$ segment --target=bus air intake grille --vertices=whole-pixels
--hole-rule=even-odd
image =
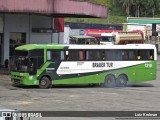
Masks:
[[[13,79],[14,84],[20,84],[20,80],[18,79]]]

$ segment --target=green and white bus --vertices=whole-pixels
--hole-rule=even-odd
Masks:
[[[20,46],[15,49],[14,55],[11,61],[11,80],[15,86],[20,85],[39,85],[40,88],[49,88],[53,85],[79,84],[101,84],[107,87],[124,86],[129,82],[138,82],[154,80],[156,79],[157,53],[155,45],[144,44],[112,45],[56,45],[48,44],[44,45],[36,44],[30,44],[26,45]]]

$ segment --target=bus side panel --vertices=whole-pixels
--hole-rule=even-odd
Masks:
[[[157,63],[155,60],[154,62],[150,62],[137,66],[136,73],[136,77],[135,82],[147,81],[151,80],[155,80],[156,78],[156,67]]]
[[[68,76],[68,77],[65,78],[60,80],[53,80],[52,83],[55,84],[86,84],[95,83],[100,84],[98,83],[103,83],[106,73],[98,73],[100,74],[85,75],[80,76],[76,77],[72,77],[74,78]]]
[[[105,78],[108,74],[113,74],[117,79],[120,74],[126,74],[129,82],[139,82],[147,80],[154,80],[156,77],[156,62],[154,61],[155,62],[151,62],[143,64],[132,66],[122,68],[114,70],[104,71],[94,72],[78,74],[64,74],[58,75],[56,72],[56,71],[58,67],[61,63],[59,62],[60,63],[54,62],[56,63],[50,63],[47,67],[46,69],[50,68],[54,68],[54,70],[50,71],[44,70],[38,78],[39,79],[43,76],[48,76],[52,79],[52,83],[56,85],[57,84],[80,84],[97,83],[103,83]],[[146,68],[148,64],[152,66],[151,68]]]
[[[105,71],[95,72],[86,73],[78,74],[79,73],[73,74],[62,74],[58,75],[56,72],[61,63],[62,62],[49,62],[51,63],[46,63],[47,65],[44,69],[38,72],[38,76],[39,74],[38,80],[40,80],[43,76],[47,76],[51,78],[52,82],[52,84],[56,85],[57,84],[81,84],[96,83],[102,83],[105,77],[106,73],[103,72]]]

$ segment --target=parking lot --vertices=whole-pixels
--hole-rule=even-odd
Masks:
[[[14,87],[11,85],[10,76],[6,75],[0,75],[0,107],[3,108],[15,109],[23,111],[145,111],[159,111],[160,109],[160,94],[159,96],[160,90],[160,61],[157,66],[157,80],[153,81],[146,82],[133,84],[129,83],[126,88],[104,88],[97,86],[98,87],[80,86],[68,86],[54,87],[50,89],[40,89],[37,87],[26,87],[22,88]],[[159,61],[160,60],[160,56],[158,56]]]

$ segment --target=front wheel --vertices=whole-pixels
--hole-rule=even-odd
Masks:
[[[127,84],[128,78],[124,75],[119,75],[119,76],[116,81],[117,88],[118,87],[125,87]]]
[[[116,80],[114,75],[107,75],[105,78],[104,83],[104,87],[112,88],[116,86]]]
[[[51,86],[51,81],[47,76],[46,78],[45,76],[41,78],[39,82],[39,88],[45,89],[50,88],[51,88],[52,84]]]

